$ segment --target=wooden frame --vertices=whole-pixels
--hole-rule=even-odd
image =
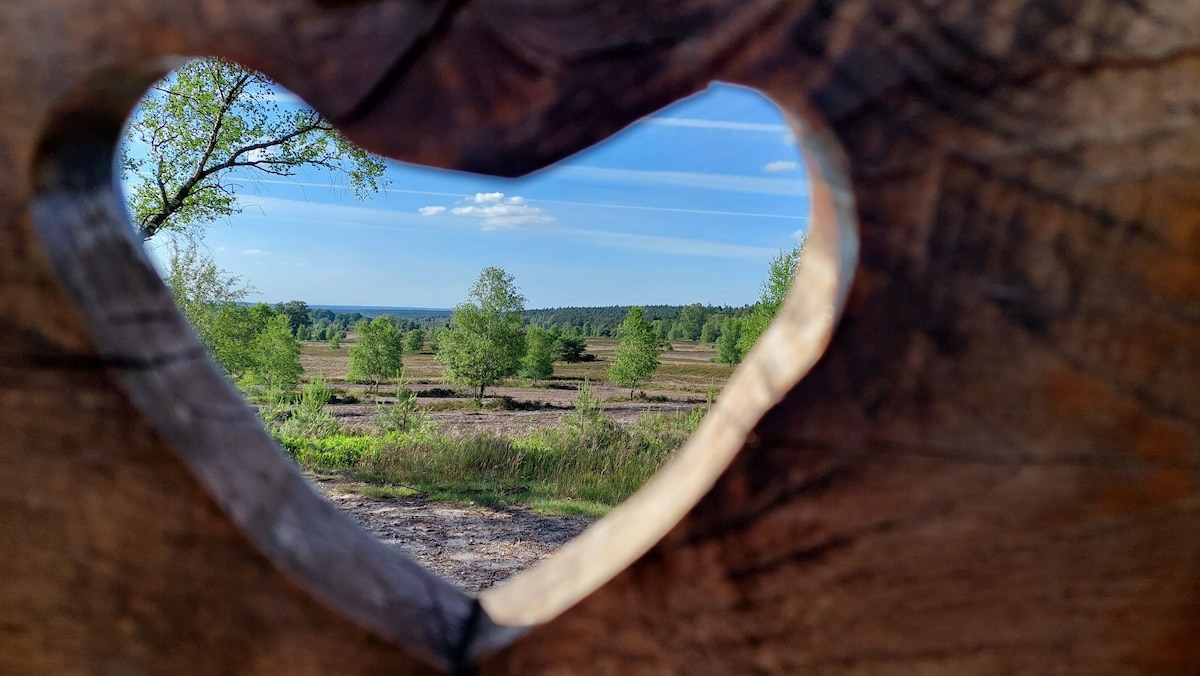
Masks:
[[[45,0],[0,6],[0,530],[0,671],[22,673],[134,671],[203,673],[534,672],[931,672],[1198,673],[1200,665],[1200,211],[1200,3],[1092,1],[691,0],[677,3],[425,2],[398,0],[185,0]],[[218,54],[264,70],[324,112],[360,143],[403,160],[510,175],[544,166],[717,79],[758,88],[789,112],[814,178],[814,250],[784,311],[682,456],[631,501],[545,565],[473,600],[347,524],[287,465],[190,334],[127,227],[112,181],[111,154],[125,117],[145,86],[186,54]]]

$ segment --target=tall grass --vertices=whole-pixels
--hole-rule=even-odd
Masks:
[[[515,436],[484,434],[451,438],[429,430],[368,435],[332,434],[324,437],[294,436],[276,432],[282,447],[304,468],[316,471],[337,471],[368,484],[398,486],[436,498],[473,501],[488,504],[545,504],[550,511],[579,511],[598,515],[627,498],[655,472],[694,431],[705,411],[700,407],[684,413],[647,413],[627,429],[610,421],[591,399],[590,388],[584,388],[565,424],[551,428],[536,428]]]

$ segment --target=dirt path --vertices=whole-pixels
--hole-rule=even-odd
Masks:
[[[469,592],[475,592],[494,585],[548,556],[560,546],[583,531],[592,521],[584,517],[551,517],[538,515],[523,509],[499,509],[476,506],[461,506],[415,498],[371,498],[355,492],[360,484],[319,479],[314,481],[318,489],[341,510],[386,544],[393,547]]]

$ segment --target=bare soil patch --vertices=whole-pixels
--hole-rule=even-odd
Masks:
[[[497,508],[436,502],[417,497],[373,498],[358,493],[361,484],[329,479],[314,479],[315,485],[333,504],[385,544],[392,547],[467,591],[473,593],[495,585],[550,555],[560,546],[583,531],[592,521],[579,516],[543,516],[521,508]]]

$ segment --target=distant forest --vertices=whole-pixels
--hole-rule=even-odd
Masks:
[[[447,325],[452,311],[447,309],[330,306],[309,306],[300,300],[277,304],[276,309],[289,315],[293,329],[301,339],[327,340],[335,331],[343,334],[359,320],[385,316],[404,332],[418,329],[430,334]],[[716,343],[724,318],[747,316],[753,306],[731,307],[696,304],[687,305],[643,305],[645,318],[660,337],[667,340],[696,340]],[[526,310],[525,315],[526,324],[585,337],[615,337],[617,328],[629,312],[631,306],[572,307]]]

